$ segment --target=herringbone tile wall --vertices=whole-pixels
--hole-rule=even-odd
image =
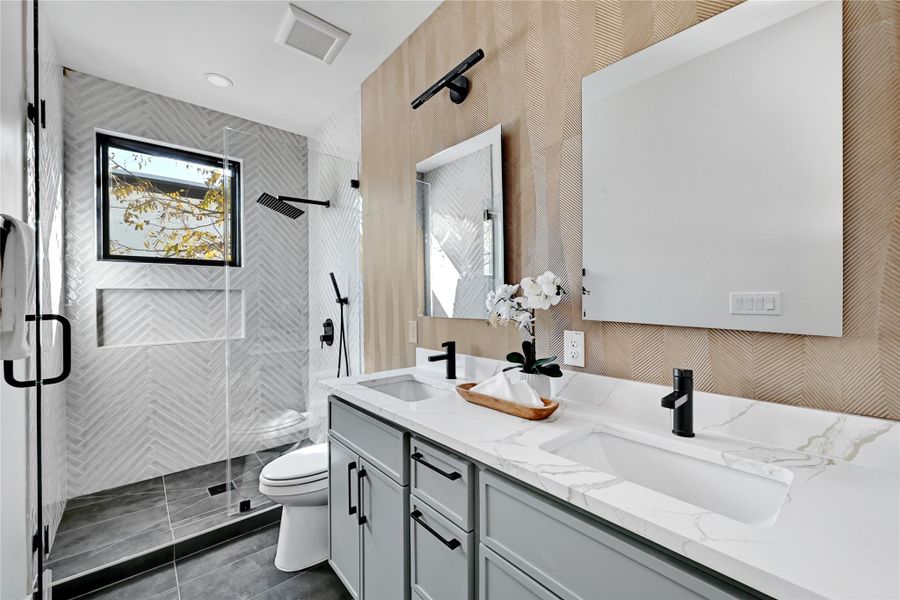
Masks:
[[[365,296],[365,362],[369,371],[413,364],[415,346],[406,342],[407,321],[417,319],[416,235],[414,165],[420,160],[501,122],[503,129],[505,224],[508,281],[549,269],[562,276],[570,293],[561,305],[539,318],[539,344],[545,354],[561,354],[563,329],[586,331],[587,372],[664,384],[670,383],[672,366],[694,367],[699,389],[823,409],[900,419],[900,41],[900,2],[853,0],[844,3],[844,337],[831,338],[583,321],[580,317],[581,255],[581,78],[734,5],[732,0],[553,2],[464,2],[447,0],[363,83],[362,98],[363,265]],[[436,349],[442,340],[457,339],[459,351],[499,358],[519,343],[514,330],[489,330],[482,321],[418,318],[419,344]],[[472,91],[463,105],[455,105],[442,93],[414,112],[408,102],[479,46],[487,57],[471,71]]]
[[[329,276],[334,271],[343,295],[349,297],[349,304],[344,308],[351,374],[358,374],[362,368],[361,351],[362,323],[362,290],[359,255],[361,227],[362,201],[359,191],[349,187],[349,178],[359,179],[360,133],[360,93],[356,93],[341,104],[309,139],[310,155],[309,163],[310,195],[314,198],[332,200],[332,207],[323,210],[312,208],[308,212],[310,253],[309,266],[309,410],[311,425],[310,437],[316,441],[324,441],[327,428],[327,396],[319,385],[319,381],[336,376],[338,353],[338,331],[332,346],[321,346],[318,336],[322,333],[322,322],[331,317],[336,329],[339,324],[339,313]]]
[[[225,318],[223,303],[203,301],[212,292],[224,293],[224,267],[102,262],[96,259],[94,155],[95,132],[100,129],[210,152],[223,153],[224,127],[236,129],[228,134],[228,155],[243,160],[243,267],[230,269],[230,287],[243,295],[245,335],[231,340],[231,456],[277,444],[277,425],[307,410],[307,221],[292,220],[256,204],[255,199],[262,191],[303,197],[307,192],[307,138],[218,112],[69,70],[65,76],[66,278],[66,308],[73,325],[73,371],[67,387],[68,495],[72,497],[220,460],[226,456],[225,351],[223,340],[147,345],[179,331],[191,333]],[[146,331],[102,332],[132,345],[123,347],[97,345],[97,289],[178,290],[182,309],[149,319],[140,293],[109,294],[103,299],[120,303],[107,307],[119,328],[144,322]],[[195,298],[185,299],[186,290],[198,290]]]

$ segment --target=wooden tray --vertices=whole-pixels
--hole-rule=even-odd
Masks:
[[[541,408],[530,407],[494,397],[470,391],[470,388],[475,387],[476,383],[457,384],[456,390],[466,401],[529,420],[541,420],[550,416],[559,406],[558,402],[540,397],[545,406]]]

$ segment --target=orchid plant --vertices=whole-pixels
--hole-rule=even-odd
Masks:
[[[492,326],[514,324],[530,338],[522,342],[522,353],[512,352],[507,355],[507,360],[521,365],[521,367],[510,367],[506,370],[518,368],[525,374],[539,374],[551,377],[561,377],[562,373],[555,356],[537,359],[536,354],[535,310],[546,310],[559,303],[565,292],[561,286],[561,278],[548,271],[537,277],[526,277],[517,284],[504,284],[496,290],[489,292],[486,301],[486,308],[490,314],[489,322]]]

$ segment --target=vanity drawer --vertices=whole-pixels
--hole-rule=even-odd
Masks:
[[[621,600],[663,598],[670,600],[727,599],[748,597],[668,555],[565,508],[561,505],[485,470],[480,476],[480,531],[482,543],[564,600],[593,600],[599,597]]]
[[[376,418],[350,406],[332,395],[329,402],[329,430],[334,437],[359,454],[384,473],[401,485],[407,485],[408,481],[408,434]]]
[[[465,531],[471,531],[474,527],[474,466],[468,461],[414,437],[410,442],[410,460],[409,465],[411,490],[416,496],[436,509],[445,517]]]
[[[475,541],[474,532],[464,532],[425,503],[414,497],[410,497],[410,578],[413,595],[426,600],[470,600],[474,599]]]
[[[479,600],[560,600],[556,596],[533,580],[487,547],[482,544],[479,547]]]

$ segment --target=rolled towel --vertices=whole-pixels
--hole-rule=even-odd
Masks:
[[[511,383],[506,372],[500,372],[487,380],[471,388],[469,391],[513,402],[524,406],[533,407],[543,407],[544,405],[538,394],[524,381],[520,380]]]
[[[4,361],[25,358],[29,355],[26,316],[33,302],[34,260],[33,262],[34,232],[33,228],[19,220],[5,215],[0,215],[0,227],[4,227],[8,231],[0,260],[0,355]]]

